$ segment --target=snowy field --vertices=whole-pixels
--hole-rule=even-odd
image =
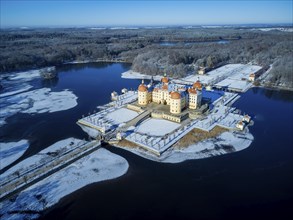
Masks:
[[[183,149],[175,149],[172,147],[170,148],[159,157],[143,149],[139,148],[135,148],[121,147],[118,145],[116,146],[122,148],[147,159],[159,162],[166,163],[179,163],[188,160],[199,159],[211,157],[239,151],[243,150],[248,147],[249,147],[252,142],[254,138],[247,128],[242,132],[225,132],[218,136],[219,137],[209,139],[195,144],[190,146]],[[225,149],[225,146],[230,146],[230,149]]]
[[[0,143],[0,170],[11,164],[23,155],[23,154],[27,149],[29,146],[29,144],[27,140],[21,140],[17,142]]]
[[[186,82],[192,83],[196,82],[198,79],[201,83],[206,84],[214,84],[219,81],[225,78],[234,74],[241,69],[244,65],[242,64],[230,64],[223,66],[211,71],[206,74],[202,75],[197,74],[195,75],[188,76],[182,79],[184,81],[188,81]]]
[[[242,79],[248,79],[250,74],[259,71],[262,67],[254,65],[245,65],[238,71],[227,78],[215,84],[215,86],[220,87],[227,87],[231,89],[240,91],[244,92],[248,90],[251,87],[252,83]]]
[[[121,78],[132,79],[151,79],[152,77],[152,76],[139,73],[140,72],[131,71],[133,70],[129,70],[125,72],[124,71],[121,75]],[[157,76],[153,76],[154,77],[152,78],[156,81],[160,81],[163,76],[159,75],[155,75]]]
[[[177,79],[173,80],[174,83],[185,84],[192,84],[198,80],[203,84],[208,85],[215,85],[219,87],[227,87],[233,90],[245,92],[252,86],[252,83],[248,81],[250,74],[258,71],[262,68],[261,66],[246,64],[228,64],[218,68],[211,71],[206,74],[202,75],[197,74],[188,76],[181,79]],[[129,71],[122,73],[122,78],[137,79],[151,79],[152,76],[143,74],[129,70]],[[161,80],[162,76],[156,75],[158,76],[154,76],[154,80]]]
[[[206,74],[202,75],[198,75],[198,74],[185,77],[180,80],[174,80],[174,82],[181,83],[187,83],[191,84],[198,80],[200,80],[201,83],[209,85],[215,85],[220,87],[224,87],[227,86],[228,88],[237,90],[241,91],[245,91],[253,85],[249,82],[244,81],[248,80],[250,74],[259,71],[262,67],[256,65],[242,64],[228,64],[224,66],[223,66],[211,71]]]
[[[37,213],[57,203],[61,198],[89,184],[116,178],[126,173],[128,169],[128,162],[123,158],[110,152],[103,148],[101,148],[96,151],[78,160],[67,167],[59,171],[19,193],[13,200],[7,200],[1,203],[0,204],[0,215],[2,219],[32,219],[37,218],[41,215],[37,214]],[[32,214],[27,214],[30,210]],[[15,211],[17,213],[10,213]]]
[[[173,131],[179,127],[180,127],[180,124],[173,122],[161,119],[157,119],[152,118],[145,120],[143,123],[139,124],[135,130],[135,132],[143,133],[145,134],[157,136],[163,136]]]
[[[276,31],[289,32],[293,32],[293,28],[288,27],[290,28],[279,27],[275,27],[277,28],[254,28],[250,30],[256,30],[268,32],[266,31]]]

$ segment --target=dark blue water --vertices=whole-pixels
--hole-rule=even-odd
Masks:
[[[127,159],[130,165],[128,173],[124,176],[115,180],[90,185],[65,198],[45,215],[45,219],[59,218],[66,219],[207,219],[287,219],[293,216],[291,210],[293,203],[293,93],[268,90],[258,88],[247,91],[235,104],[236,107],[254,116],[255,124],[251,129],[255,139],[250,147],[240,152],[207,159],[188,161],[178,164],[162,164],[146,160],[123,150],[109,147],[111,151],[120,155]]]
[[[162,164],[146,160],[126,151],[109,146],[109,150],[126,158],[129,163],[129,170],[126,175],[114,180],[92,184],[66,197],[44,214],[43,219],[256,219],[288,219],[293,216],[291,209],[293,201],[293,93],[268,90],[259,88],[248,90],[235,104],[236,107],[253,116],[255,123],[250,129],[255,139],[250,147],[242,151],[235,153],[206,159],[189,161],[178,164]],[[115,64],[68,65],[59,69],[59,81],[50,85],[55,92],[66,88],[72,90],[78,97],[78,106],[70,110],[48,114],[30,115],[19,114],[10,118],[9,125],[4,126],[2,139],[7,139],[29,138],[33,144],[27,155],[31,154],[61,139],[68,137],[86,138],[87,137],[75,123],[81,115],[93,110],[98,105],[108,102],[110,93],[114,90],[119,91],[125,87],[137,87],[139,80],[124,80],[120,78],[120,73],[128,69],[129,65]],[[44,86],[39,81],[35,85]]]
[[[125,87],[131,89],[137,88],[139,80],[129,80],[121,79],[121,73],[128,70],[131,65],[127,64],[92,63],[94,64],[81,65],[77,64],[73,65],[67,65],[57,68],[58,76],[58,80],[49,81],[45,81],[41,79],[36,79],[30,83],[36,88],[48,87],[55,91],[60,91],[67,89],[73,92],[78,97],[77,101],[79,105],[69,110],[51,113],[35,114],[17,114],[7,119],[7,124],[1,127],[0,142],[16,141],[23,139],[28,139],[30,143],[30,147],[20,159],[14,163],[16,163],[21,160],[36,153],[58,141],[69,137],[73,137],[83,139],[89,138],[76,123],[82,116],[94,111],[97,106],[105,104],[109,102],[111,93],[114,90],[121,94],[121,89]],[[5,170],[10,167],[9,165]]]

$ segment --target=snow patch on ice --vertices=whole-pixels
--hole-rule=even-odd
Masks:
[[[32,88],[34,87],[30,85],[27,85],[23,86],[23,87],[13,91],[7,92],[0,94],[0,98],[9,96],[13,95],[27,91]]]
[[[21,112],[26,113],[36,113],[53,112],[65,110],[75,107],[77,104],[77,98],[72,92],[67,90],[59,92],[51,92],[51,89],[47,88],[43,88],[38,90],[32,91],[27,94],[25,94],[25,98],[29,98],[34,101],[33,102],[33,106],[30,108]],[[21,93],[20,97],[24,97],[22,95]]]
[[[21,140],[17,142],[0,143],[0,169],[2,169],[11,164],[23,155],[23,154],[27,149],[29,146],[29,144],[27,140]]]
[[[0,116],[0,126],[6,123],[5,119],[17,113],[40,113],[61,111],[69,109],[75,107],[77,104],[77,98],[72,92],[67,90],[59,92],[51,92],[51,89],[47,88],[41,88],[43,89],[32,90],[34,91],[25,92],[11,96],[6,96],[0,99],[1,103],[0,105],[1,109]]]
[[[41,78],[40,71],[42,70],[40,69],[36,70],[33,70],[21,72],[15,73],[11,73],[1,74],[0,78],[1,80],[5,79],[19,81],[30,81],[37,78]]]

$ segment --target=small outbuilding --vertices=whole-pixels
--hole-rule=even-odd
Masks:
[[[241,130],[245,129],[244,128],[244,123],[241,121],[240,121],[236,124],[236,128],[240,129]]]
[[[253,73],[252,72],[249,76],[249,81],[254,82],[255,80],[255,74]]]

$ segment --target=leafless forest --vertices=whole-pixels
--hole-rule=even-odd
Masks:
[[[226,63],[252,63],[264,66],[272,64],[273,68],[266,79],[269,84],[293,88],[293,33],[274,30],[270,31],[263,31],[247,28],[202,28],[186,29],[182,28],[124,29],[117,30],[107,29],[94,30],[90,29],[74,28],[61,29],[2,30],[0,34],[0,73],[24,70],[54,65],[57,66],[72,61],[120,60],[132,63],[133,70],[152,75],[165,72],[174,77],[181,77],[195,72],[200,65],[211,69]]]

